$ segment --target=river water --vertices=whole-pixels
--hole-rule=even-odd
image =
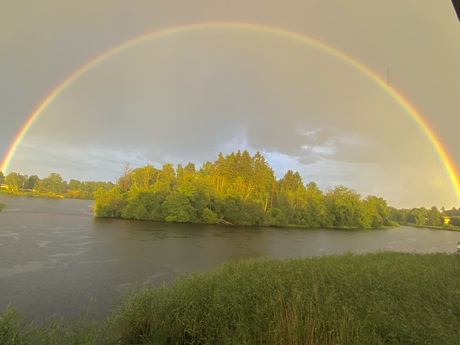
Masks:
[[[128,287],[148,281],[158,284],[169,282],[176,276],[190,271],[212,268],[228,260],[237,260],[250,257],[265,258],[276,258],[301,257],[350,252],[362,253],[386,250],[413,252],[456,252],[455,246],[460,239],[460,232],[405,227],[382,230],[335,230],[292,228],[260,228],[226,227],[206,225],[167,224],[150,222],[95,218],[86,208],[92,201],[16,196],[0,194],[0,202],[7,204],[7,208],[0,212],[0,311],[10,303],[16,306],[27,320],[42,320],[52,315],[71,317],[77,316],[90,304],[91,314],[98,318],[106,315],[113,303]]]

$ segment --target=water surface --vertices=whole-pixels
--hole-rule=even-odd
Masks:
[[[460,232],[405,227],[382,230],[335,230],[292,228],[251,228],[202,225],[170,224],[112,219],[101,219],[93,217],[86,207],[92,202],[86,200],[54,199],[0,194],[0,201],[8,205],[0,214],[0,310],[10,303],[17,306],[27,319],[41,320],[53,314],[69,317],[78,315],[91,300],[95,301],[92,311],[97,317],[105,315],[114,301],[129,286],[149,281],[159,284],[170,281],[176,276],[194,270],[212,268],[227,260],[237,260],[250,257],[273,258],[301,257],[350,252],[362,253],[389,250],[426,253],[431,252],[456,252],[455,246],[460,239]]]

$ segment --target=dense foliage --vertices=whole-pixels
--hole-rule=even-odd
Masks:
[[[458,210],[454,207],[450,210],[446,210],[442,207],[441,210],[434,206],[429,209],[424,207],[408,209],[397,209],[390,207],[389,210],[391,220],[405,225],[427,226],[434,227],[441,227],[448,228],[460,226],[460,207]]]
[[[174,169],[173,164],[166,163],[159,170],[151,165],[131,170],[127,165],[116,187],[108,191],[95,192],[95,214],[100,217],[116,217],[157,221],[178,222],[220,223],[247,226],[279,226],[292,224],[310,227],[338,227],[377,228],[391,225],[389,209],[384,199],[374,196],[361,197],[358,193],[343,186],[338,186],[324,193],[314,182],[304,184],[299,173],[289,169],[281,179],[277,180],[272,169],[259,152],[252,156],[246,151],[226,155],[220,154],[215,162],[206,162],[197,170],[192,162],[185,166],[179,165]]]
[[[125,297],[106,319],[98,323],[86,319],[74,321],[68,320],[47,322],[44,327],[24,322],[11,306],[0,314],[0,343],[5,345],[22,344],[255,344],[460,344],[459,254],[374,253],[362,255],[349,254],[296,259],[229,262],[208,272],[196,272],[177,278],[171,285],[158,287],[147,285]]]
[[[453,226],[455,226],[460,227],[460,217],[458,216],[454,217],[453,216],[450,220],[450,224]]]
[[[35,195],[88,199],[94,199],[94,192],[98,190],[109,190],[115,186],[112,182],[79,181],[72,178],[69,183],[61,178],[60,174],[53,172],[47,177],[41,179],[36,175],[22,175],[16,172],[11,172],[6,176],[0,171],[0,183],[3,189],[8,192],[16,194]]]

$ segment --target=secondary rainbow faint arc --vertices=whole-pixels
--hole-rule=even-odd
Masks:
[[[206,22],[204,23],[196,23],[171,27],[145,34],[123,43],[95,57],[74,72],[55,88],[51,92],[37,107],[24,123],[10,146],[2,163],[0,171],[6,172],[17,147],[30,127],[43,111],[60,93],[81,76],[102,62],[122,51],[147,41],[184,32],[224,28],[239,30],[249,30],[279,36],[300,42],[317,48],[344,61],[357,70],[365,74],[389,94],[401,105],[417,124],[432,144],[434,148],[438,153],[445,167],[455,191],[459,203],[460,201],[460,186],[455,167],[439,140],[412,104],[393,88],[388,86],[386,81],[372,70],[362,63],[339,50],[304,34],[277,27],[253,23],[233,22]]]

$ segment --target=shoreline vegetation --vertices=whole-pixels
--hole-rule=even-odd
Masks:
[[[84,182],[72,179],[68,184],[56,172],[41,180],[37,175],[26,176],[12,171],[6,177],[0,171],[1,192],[21,195],[66,198],[94,199],[94,213],[96,217],[146,220],[162,222],[196,223],[247,226],[293,226],[310,228],[371,229],[394,227],[401,225],[411,225],[456,230],[460,229],[460,209],[440,210],[435,206],[428,208],[397,209],[388,205],[383,198],[371,195],[363,197],[355,191],[341,185],[323,192],[314,182],[304,183],[299,173],[289,169],[280,180],[275,177],[273,170],[258,151],[253,157],[246,151],[237,151],[224,156],[221,152],[214,162],[205,162],[198,170],[192,162],[185,166],[166,163],[159,169],[149,165],[133,169],[125,162],[122,176],[115,182]]]
[[[126,293],[105,319],[96,321],[88,315],[79,319],[48,320],[41,325],[23,320],[19,311],[10,306],[0,313],[0,343],[5,344],[254,344],[454,344],[460,343],[460,301],[458,297],[460,282],[460,255],[443,253],[421,254],[394,252],[379,252],[367,254],[346,254],[281,260],[277,259],[247,260],[227,262],[212,270],[190,273],[175,279],[170,285],[156,286],[145,284]]]

